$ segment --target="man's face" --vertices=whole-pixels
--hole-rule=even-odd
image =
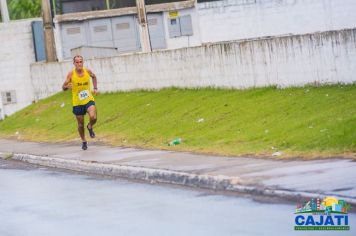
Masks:
[[[83,59],[80,57],[76,57],[74,60],[74,65],[77,70],[81,70],[83,67]]]

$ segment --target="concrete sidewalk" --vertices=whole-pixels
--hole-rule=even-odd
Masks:
[[[4,158],[10,158],[40,165],[98,174],[110,175],[119,177],[153,182],[174,184],[192,187],[206,188],[214,190],[238,192],[261,196],[276,197],[292,200],[296,200],[302,197],[316,197],[335,196],[356,206],[356,162],[351,160],[343,159],[315,160],[309,161],[283,160],[269,160],[250,158],[225,157],[202,155],[180,152],[113,147],[90,145],[88,151],[82,151],[79,145],[67,144],[56,144],[25,142],[0,139],[0,156]]]

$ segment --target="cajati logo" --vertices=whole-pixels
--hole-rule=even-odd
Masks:
[[[297,230],[350,230],[348,215],[348,211],[350,210],[350,204],[348,204],[343,200],[339,200],[334,197],[326,197],[325,199],[313,198],[301,204],[297,205],[295,213],[295,224],[294,229]]]

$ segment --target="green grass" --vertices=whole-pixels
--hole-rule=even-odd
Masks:
[[[98,122],[95,128],[98,141],[112,145],[179,150],[226,155],[243,155],[268,156],[277,151],[283,152],[282,157],[300,156],[305,157],[315,157],[342,156],[355,157],[356,145],[356,85],[335,85],[331,86],[279,89],[274,87],[242,90],[229,90],[208,88],[204,89],[183,89],[171,88],[158,91],[141,91],[101,94],[95,98],[98,111]],[[57,142],[78,140],[75,119],[71,112],[70,93],[61,92],[26,108],[0,122],[0,136],[29,140]],[[180,145],[170,147],[166,144],[177,136],[184,140]],[[202,123],[197,121],[203,119]],[[62,102],[65,106],[61,107]]]

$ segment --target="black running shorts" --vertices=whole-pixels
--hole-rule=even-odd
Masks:
[[[85,115],[87,111],[90,106],[95,105],[95,102],[94,101],[90,101],[85,105],[83,105],[73,106],[73,114],[77,116],[84,115]]]

